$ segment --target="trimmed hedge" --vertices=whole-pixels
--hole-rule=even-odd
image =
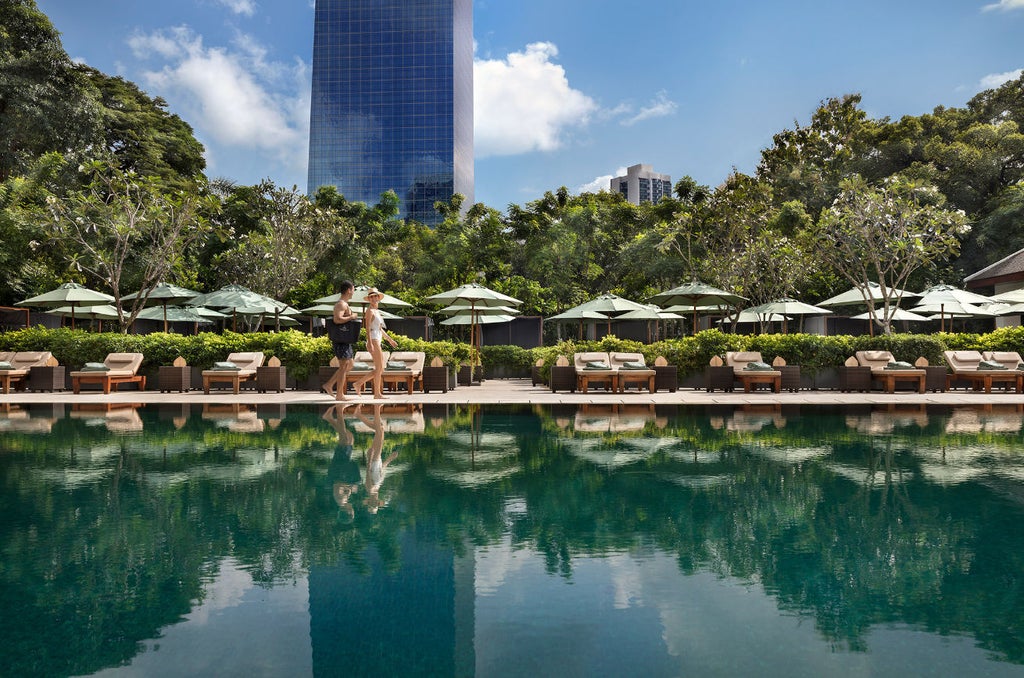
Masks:
[[[597,341],[565,341],[554,346],[526,349],[515,346],[484,346],[480,354],[483,367],[525,371],[542,357],[547,371],[560,354],[569,357],[580,351],[639,352],[649,365],[660,355],[679,368],[680,376],[701,374],[713,356],[723,356],[726,351],[754,350],[770,363],[777,355],[810,374],[840,365],[858,350],[890,350],[896,359],[911,362],[923,356],[932,364],[943,364],[942,350],[1016,351],[1024,354],[1024,327],[1007,327],[985,334],[960,333],[904,334],[869,336],[790,334],[737,335],[709,329],[694,336],[648,344],[609,336]],[[197,335],[94,333],[78,330],[35,327],[0,334],[0,351],[50,350],[60,363],[76,370],[87,362],[100,362],[111,352],[141,352],[145,357],[143,369],[170,364],[179,355],[192,365],[204,369],[233,352],[260,351],[279,358],[296,380],[303,381],[333,356],[329,340],[293,330],[271,333],[202,333]],[[430,342],[396,336],[401,351],[424,351],[428,364],[436,355],[449,365],[467,364],[471,356],[468,344],[449,342]],[[361,342],[356,349],[366,348]]]

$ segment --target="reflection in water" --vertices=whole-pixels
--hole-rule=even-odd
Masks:
[[[98,411],[12,406],[0,411],[0,463],[3,467],[0,590],[0,674],[181,673],[277,673],[287,665],[296,675],[678,674],[797,673],[1024,673],[1024,591],[1020,579],[1024,570],[1024,458],[1021,408],[638,408],[451,407],[444,410],[340,403],[327,409],[196,406],[129,407]],[[254,627],[282,628],[273,642]],[[267,640],[239,645],[239,635]]]

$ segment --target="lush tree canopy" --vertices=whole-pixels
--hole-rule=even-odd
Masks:
[[[898,221],[907,215],[897,202],[883,199],[896,186],[916,186],[933,193],[933,204],[972,227],[944,232],[942,247],[925,248],[900,280],[914,288],[940,281],[952,283],[1024,246],[1020,215],[1024,212],[1024,76],[977,95],[961,108],[938,108],[925,115],[873,119],[863,110],[859,94],[824,99],[806,122],[775,134],[752,175],[735,171],[717,187],[703,186],[686,175],[659,204],[633,205],[612,193],[573,195],[563,187],[501,212],[482,204],[468,205],[461,196],[435,206],[443,220],[435,229],[398,218],[398,196],[385,192],[375,206],[349,201],[333,187],[322,188],[310,199],[266,181],[251,187],[214,179],[205,190],[203,150],[188,124],[132,83],[70,62],[52,25],[31,0],[0,0],[0,232],[5,244],[0,260],[9,276],[0,283],[0,304],[9,303],[68,279],[101,286],[106,277],[68,265],[67,245],[40,246],[48,237],[38,218],[47,203],[82,194],[87,178],[66,168],[101,160],[166,192],[208,191],[216,200],[199,215],[218,226],[186,246],[166,274],[170,281],[207,289],[232,281],[301,304],[331,292],[343,278],[388,289],[414,301],[444,288],[475,280],[524,300],[523,313],[552,314],[608,291],[639,300],[693,278],[734,290],[756,303],[787,294],[813,303],[847,288],[851,271],[821,246],[838,238],[851,244],[851,211],[874,204],[870,219]],[[899,237],[879,233],[894,256],[910,258]],[[877,268],[856,275],[876,283],[887,274]]]

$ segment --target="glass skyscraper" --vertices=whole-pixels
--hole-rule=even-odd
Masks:
[[[464,194],[468,206],[474,201],[473,151],[472,0],[316,0],[313,58],[308,190],[312,196],[321,185],[334,185],[347,200],[376,204],[382,192],[394,189],[401,201],[401,216],[434,225],[440,220],[432,205],[438,200],[448,201],[454,193]]]

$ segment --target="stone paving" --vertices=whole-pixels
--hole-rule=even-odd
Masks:
[[[1024,405],[1024,394],[1005,392],[984,393],[965,390],[937,393],[898,392],[893,394],[875,393],[844,393],[828,390],[802,390],[794,393],[761,391],[750,393],[681,389],[674,393],[662,391],[653,394],[631,390],[623,394],[592,390],[588,393],[552,392],[546,387],[532,385],[529,379],[489,379],[479,385],[458,387],[447,392],[415,393],[387,393],[384,402],[391,404],[504,404],[655,405],[839,405],[846,404],[879,405]],[[162,393],[158,391],[139,391],[130,386],[107,396],[97,391],[45,393],[13,393],[0,396],[0,410],[6,405],[34,403],[108,404],[131,403],[211,403],[268,405],[275,404],[308,404],[325,405],[334,402],[325,393],[306,390],[287,390],[282,393],[259,393],[254,390],[244,390],[236,396],[229,390],[214,391],[208,396],[201,391]],[[376,403],[369,394],[357,396],[349,394],[351,402]]]

